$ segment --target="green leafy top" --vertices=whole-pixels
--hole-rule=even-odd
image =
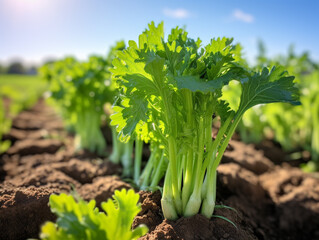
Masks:
[[[173,28],[166,43],[164,37],[163,22],[157,26],[152,22],[147,29],[140,35],[138,44],[133,41],[129,41],[128,49],[118,53],[118,57],[113,60],[114,69],[111,69],[113,76],[122,90],[121,99],[122,103],[114,109],[115,113],[112,117],[111,125],[117,125],[123,139],[128,139],[131,135],[136,133],[137,126],[144,126],[142,133],[145,138],[149,137],[156,129],[158,138],[162,136],[163,141],[168,134],[177,136],[178,130],[171,131],[170,125],[174,124],[174,119],[182,118],[176,122],[187,121],[184,109],[188,107],[185,101],[185,90],[191,92],[195,102],[194,108],[197,113],[209,115],[217,112],[216,108],[221,109],[224,104],[219,99],[222,94],[221,88],[234,79],[240,82],[243,88],[240,104],[240,114],[244,113],[247,109],[257,104],[283,101],[298,105],[298,94],[293,82],[293,77],[289,77],[281,67],[270,70],[264,68],[261,73],[255,73],[247,69],[245,63],[241,57],[241,45],[232,45],[233,39],[225,38],[212,39],[210,43],[201,49],[201,39],[196,41],[188,37],[186,31],[177,27]]]
[[[130,240],[137,239],[147,233],[148,228],[142,224],[133,230],[131,228],[134,218],[142,208],[138,205],[139,195],[132,190],[123,189],[120,191],[116,190],[113,198],[101,204],[102,208],[105,212],[99,212],[99,209],[95,207],[95,202],[93,199],[88,203],[82,200],[76,202],[73,197],[65,194],[55,195],[50,195],[50,204],[52,212],[59,216],[55,225],[53,222],[47,222],[42,228],[40,235],[41,239],[50,240],[106,240]]]
[[[73,114],[75,112],[82,111],[79,109],[89,109],[101,113],[103,112],[103,104],[106,102],[112,102],[114,97],[113,93],[114,89],[110,88],[111,83],[110,80],[110,73],[106,70],[109,66],[103,57],[95,56],[91,56],[87,62],[78,62],[75,58],[69,57],[59,61],[45,65],[40,70],[42,76],[50,82],[50,87],[51,95],[69,114]]]

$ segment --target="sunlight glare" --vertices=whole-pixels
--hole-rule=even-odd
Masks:
[[[4,0],[5,4],[5,6],[10,13],[15,15],[17,14],[26,13],[39,14],[43,13],[43,11],[51,9],[50,8],[51,2],[55,2],[52,0]]]

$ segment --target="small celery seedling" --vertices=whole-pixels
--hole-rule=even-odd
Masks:
[[[141,207],[138,203],[139,195],[131,189],[129,190],[123,189],[120,191],[116,190],[112,198],[100,205],[105,212],[99,212],[99,209],[95,207],[96,204],[94,199],[89,202],[87,202],[80,200],[76,202],[73,197],[65,194],[55,195],[50,195],[50,204],[52,212],[58,216],[56,223],[48,222],[41,228],[40,238],[44,240],[128,240],[137,239],[147,233],[148,229],[145,225],[141,225],[133,230],[131,228],[134,218],[140,211]]]

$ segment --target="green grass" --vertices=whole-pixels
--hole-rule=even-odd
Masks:
[[[0,75],[0,154],[6,151],[10,145],[10,142],[6,141],[2,141],[2,136],[10,130],[11,126],[12,119],[20,112],[25,109],[32,107],[37,101],[43,93],[47,88],[47,83],[38,76],[22,75]],[[9,102],[4,101],[9,98]]]
[[[38,76],[22,75],[0,75],[0,98],[3,99],[5,98],[10,99],[10,109],[5,110],[10,113],[5,115],[13,117],[21,111],[28,108],[32,107],[41,96],[47,88],[47,83]]]
[[[0,75],[0,98],[6,97],[10,99],[12,103],[17,104],[22,104],[21,110],[34,104],[35,102],[47,88],[47,83],[38,76],[34,75]]]
[[[38,89],[39,87],[41,88],[46,86],[46,85],[45,81],[41,80],[41,78],[39,76],[35,75],[19,75],[11,74],[1,75],[0,73],[0,88],[4,87],[5,86],[9,86],[19,91],[23,91],[23,93],[26,89],[27,88],[32,88],[34,87]]]

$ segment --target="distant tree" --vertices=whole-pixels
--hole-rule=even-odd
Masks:
[[[53,63],[57,61],[57,59],[53,58],[50,58],[46,59],[43,63],[43,65],[48,64],[49,64]]]
[[[0,74],[3,74],[7,72],[7,71],[6,67],[0,64]]]
[[[37,73],[37,67],[36,66],[32,66],[26,70],[26,74],[31,75],[36,75]]]
[[[24,74],[25,72],[25,70],[23,64],[20,62],[15,62],[11,63],[8,67],[7,73],[10,74]]]

